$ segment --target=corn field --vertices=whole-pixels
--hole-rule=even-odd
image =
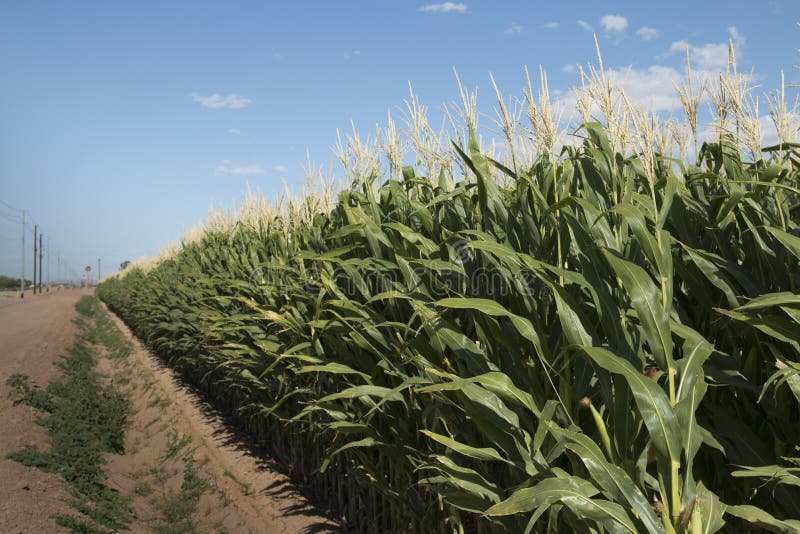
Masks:
[[[237,216],[219,215],[156,261],[139,263],[102,283],[97,293],[149,347],[202,388],[210,399],[231,412],[354,530],[366,532],[703,532],[757,530],[800,531],[800,163],[796,116],[782,93],[770,100],[780,143],[763,149],[751,90],[733,68],[718,79],[678,87],[684,113],[682,124],[639,109],[606,75],[601,64],[583,73],[588,84],[576,90],[581,122],[568,144],[562,140],[543,74],[537,95],[528,87],[519,113],[498,94],[498,127],[504,136],[502,157],[478,135],[474,96],[465,92],[447,137],[432,130],[415,96],[407,103],[408,131],[402,141],[391,118],[384,134],[370,141],[351,135],[338,151],[349,182],[336,196],[327,185],[276,206],[252,198]],[[714,111],[712,141],[698,142],[698,106],[707,96]]]

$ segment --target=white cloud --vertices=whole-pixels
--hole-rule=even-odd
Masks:
[[[582,20],[578,20],[577,19],[576,24],[584,30],[588,32],[593,33],[594,29],[591,25],[586,22]]]
[[[689,47],[691,53],[692,44],[685,40],[680,40],[672,42],[668,51],[668,55],[683,52]]]
[[[566,73],[572,73],[576,72],[577,69],[576,65],[572,64],[567,64],[563,66],[561,70]]]
[[[621,32],[625,30],[628,26],[628,22],[626,18],[622,16],[618,15],[606,15],[600,18],[600,23],[601,25],[606,32]]]
[[[624,85],[625,93],[632,101],[636,101],[650,108],[659,111],[667,111],[680,107],[680,101],[673,84],[680,83],[683,79],[683,74],[671,67],[654,65],[644,69],[632,69],[615,71],[616,78]]]
[[[514,22],[516,23],[513,23],[507,28],[504,31],[505,34],[517,34],[522,32],[524,28],[521,24]]]
[[[344,58],[347,60],[351,59],[351,57],[356,57],[360,56],[361,52],[360,50],[353,50],[352,52],[346,53],[344,54]]]
[[[684,53],[687,48],[689,49],[690,58],[694,68],[707,71],[718,71],[727,68],[729,42],[713,43],[708,43],[701,45],[696,45],[684,40],[672,42],[667,54]],[[730,26],[728,30],[730,41],[733,45],[737,58],[741,57],[741,50],[746,46],[746,39],[740,34],[735,26]]]
[[[286,58],[285,57],[282,53],[278,52],[273,52],[272,55],[272,59],[275,61],[282,61]]]
[[[727,28],[727,29],[732,40],[735,46],[745,46],[746,42],[745,38],[740,34],[735,26],[731,26]]]
[[[205,107],[213,109],[220,109],[224,108],[229,109],[241,109],[246,108],[252,103],[251,99],[235,94],[231,94],[223,96],[218,93],[216,93],[206,96],[196,93],[192,93],[191,95],[194,102],[198,103]]]
[[[616,69],[606,69],[606,75],[614,78],[616,87],[623,87],[626,95],[632,103],[636,103],[657,111],[671,111],[680,107],[680,101],[674,89],[674,83],[679,83],[684,79],[684,75],[674,68],[658,65],[654,65],[641,69],[628,68]],[[576,120],[578,116],[575,95],[570,92],[555,100],[555,106],[557,110],[563,111],[565,120]],[[592,111],[593,116],[599,117],[599,110],[594,104]],[[569,72],[566,65],[562,70]]]
[[[643,26],[636,31],[636,35],[644,41],[650,41],[658,37],[658,31],[654,28],[652,28],[647,26]]]
[[[543,28],[553,30],[559,28],[560,24],[561,23],[556,22],[552,21],[554,22],[548,22],[542,25]]]
[[[721,70],[725,68],[727,64],[728,54],[728,43],[709,43],[702,45],[695,46],[685,41],[679,41],[672,44],[670,48],[670,52],[682,52],[689,48],[690,57],[695,68],[702,70]]]
[[[232,128],[228,130],[228,133],[234,135],[240,135],[241,133],[242,132],[238,129]]]
[[[261,166],[255,165],[235,166],[230,160],[223,160],[221,164],[215,167],[213,171],[214,175],[236,175],[249,176],[263,174],[266,172]]]
[[[759,117],[759,121],[762,133],[762,146],[769,146],[778,144],[779,140],[777,134],[777,130],[773,121],[768,114]]]
[[[456,3],[452,2],[443,2],[445,3],[434,4],[430,4],[419,7],[418,11],[424,12],[455,13],[465,13],[469,7],[465,4],[460,2]]]
[[[277,165],[272,168],[273,171],[280,173],[287,173],[289,170],[287,166],[281,165]]]

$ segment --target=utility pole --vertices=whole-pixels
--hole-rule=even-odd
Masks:
[[[59,281],[61,280],[60,265],[60,251],[58,251],[57,256],[57,280]]]
[[[101,279],[101,260],[102,259],[98,258],[98,268],[97,281],[98,285]]]
[[[33,294],[36,294],[36,287],[37,255],[37,243],[38,225],[34,225],[34,250],[33,273]]]
[[[25,209],[22,212],[22,243],[21,266],[20,291],[20,298],[24,298],[24,289],[25,263],[24,259],[25,253],[25,230],[26,232],[25,223]]]
[[[42,274],[43,252],[43,235],[41,232],[39,235],[39,261],[38,268],[39,266],[38,281],[39,285],[38,290],[40,295],[42,292]]]
[[[47,253],[47,290],[49,293],[50,287],[50,239],[48,236],[47,246],[48,244]]]

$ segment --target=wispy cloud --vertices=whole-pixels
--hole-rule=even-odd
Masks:
[[[636,31],[636,35],[644,41],[650,41],[658,37],[658,31],[654,28],[646,26],[642,26]]]
[[[522,32],[524,28],[523,25],[515,22],[508,27],[504,30],[505,35],[506,34],[517,34]]]
[[[287,166],[283,165],[277,165],[272,168],[273,171],[280,173],[287,173],[289,170]]]
[[[285,57],[282,53],[276,51],[272,53],[272,59],[275,61],[282,61],[286,58]]]
[[[352,52],[346,53],[344,54],[344,58],[347,60],[351,59],[351,58],[360,56],[361,52],[360,50],[353,50]]]
[[[628,22],[626,18],[620,15],[606,15],[600,18],[600,24],[606,32],[612,33],[616,33],[624,31],[628,26]]]
[[[690,56],[693,66],[700,70],[716,71],[724,69],[727,65],[728,57],[728,42],[712,43],[708,43],[700,45],[695,45],[685,40],[672,42],[667,54],[684,53],[688,47]],[[740,34],[735,26],[730,26],[728,29],[730,40],[734,47],[737,57],[741,57],[741,50],[746,46],[746,39]]]
[[[254,175],[265,174],[266,172],[261,166],[257,165],[236,166],[230,160],[223,160],[221,164],[217,165],[214,169],[214,175],[233,175],[250,176]]]
[[[236,94],[231,94],[224,96],[218,93],[214,93],[210,95],[206,96],[196,93],[192,93],[191,95],[194,102],[196,102],[205,107],[213,109],[241,109],[246,108],[251,104],[252,100]]]
[[[583,20],[578,19],[576,23],[579,27],[588,32],[593,33],[594,29],[590,24]]]
[[[442,3],[425,5],[418,8],[418,11],[425,12],[452,13],[465,13],[469,7],[465,4],[460,2],[456,3],[452,2],[444,2]]]
[[[559,28],[560,24],[559,22],[551,21],[553,22],[548,22],[542,25],[542,28],[549,29],[555,29]]]
[[[228,130],[228,133],[234,135],[241,135],[241,131],[238,129],[232,128]]]
[[[577,68],[576,65],[572,64],[565,64],[562,68],[561,70],[566,73],[572,73],[576,72]]]
[[[745,38],[740,34],[735,26],[731,26],[727,28],[727,29],[732,40],[735,46],[739,46],[743,47],[746,43]]]

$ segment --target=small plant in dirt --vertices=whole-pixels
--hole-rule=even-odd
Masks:
[[[30,386],[28,376],[20,374],[13,374],[5,382],[11,389],[7,397],[12,400],[15,406],[21,403],[45,412],[51,412],[53,409],[53,402],[50,394],[36,385]]]
[[[191,455],[183,456],[183,478],[180,489],[176,491],[167,489],[163,494],[152,500],[158,514],[151,526],[155,532],[166,534],[174,534],[193,533],[197,532],[196,517],[200,498],[212,489],[211,480],[202,474],[200,467]]]
[[[227,470],[225,470],[223,474],[229,478],[237,484],[242,492],[243,495],[248,496],[252,495],[252,484],[240,481],[234,474]]]

